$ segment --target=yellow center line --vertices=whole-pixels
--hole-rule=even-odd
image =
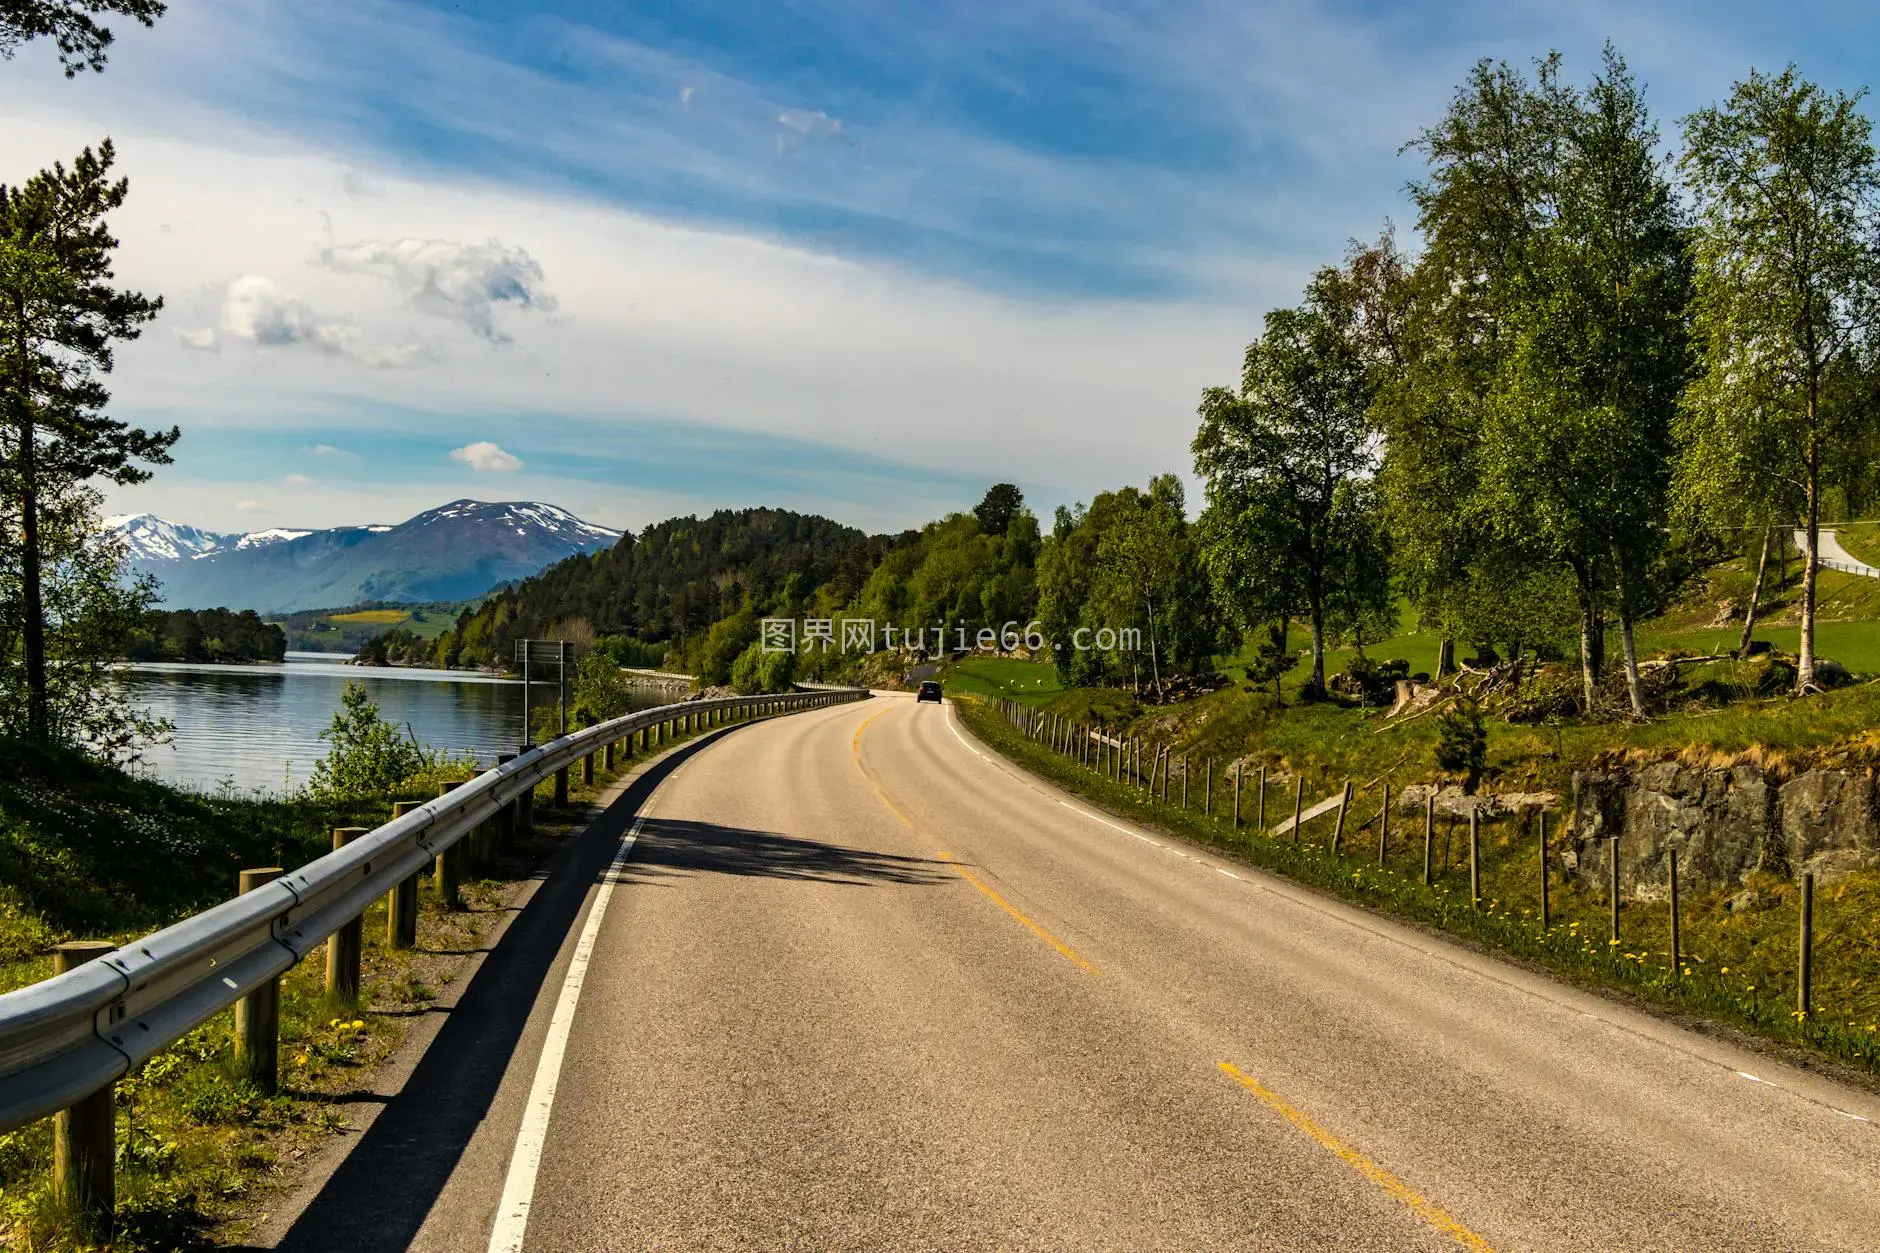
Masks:
[[[1219,1061],[1218,1065],[1221,1070],[1359,1173],[1378,1185],[1432,1226],[1462,1247],[1481,1253],[1493,1253],[1491,1246],[1480,1236],[1464,1226],[1439,1206],[1404,1183],[1382,1167],[1320,1125],[1306,1114],[1227,1061]]]
[[[939,851],[938,857],[951,865],[955,871],[1037,936],[1086,973],[1095,976],[1101,975],[1097,968],[1053,935],[1023,914],[991,887],[963,867],[947,851]]]

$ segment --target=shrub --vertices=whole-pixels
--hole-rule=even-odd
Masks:
[[[308,789],[319,797],[359,797],[381,795],[403,786],[431,764],[408,727],[403,729],[383,719],[364,686],[350,681],[342,693],[342,706],[327,729],[319,734],[332,746],[316,765]]]

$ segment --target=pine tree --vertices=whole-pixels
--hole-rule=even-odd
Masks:
[[[8,505],[7,541],[18,545],[28,733],[42,738],[49,734],[46,664],[46,616],[42,590],[41,503],[95,478],[128,485],[150,477],[141,463],[164,464],[180,432],[148,432],[104,415],[109,396],[101,377],[112,369],[114,342],[135,338],[161,307],[161,300],[113,287],[112,254],[118,243],[107,228],[104,217],[124,203],[128,182],[109,178],[115,152],[108,139],[94,152],[86,148],[69,169],[57,164],[18,187],[0,186],[0,452]]]

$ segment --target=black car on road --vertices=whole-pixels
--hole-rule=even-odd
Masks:
[[[940,683],[933,680],[921,681],[917,690],[917,703],[930,700],[936,703],[942,703],[942,692]]]

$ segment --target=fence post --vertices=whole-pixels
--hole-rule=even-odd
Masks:
[[[557,809],[566,808],[569,802],[569,768],[564,765],[556,770],[554,776],[554,786],[552,803]]]
[[[1206,759],[1204,774],[1204,811],[1206,816],[1211,819],[1212,815],[1212,757]]]
[[[1608,838],[1608,846],[1610,865],[1610,882],[1609,887],[1611,940],[1616,943],[1620,938],[1620,875],[1618,849],[1619,837],[1613,836]]]
[[[442,907],[451,911],[461,910],[462,851],[466,840],[474,838],[474,833],[456,841],[440,852],[435,861],[435,887]],[[458,782],[440,783],[439,792],[440,797],[462,785]]]
[[[362,919],[356,916],[336,930],[327,942],[326,993],[347,1002],[357,1001],[360,989],[360,964],[362,944]],[[337,827],[332,830],[332,845],[335,852],[369,831],[363,827]]]
[[[1479,908],[1481,903],[1479,849],[1480,819],[1479,807],[1472,803],[1470,808],[1469,835],[1470,894],[1472,908]]]
[[[1331,847],[1332,856],[1336,857],[1340,846],[1348,808],[1354,794],[1352,781],[1348,778],[1342,787]]]
[[[1303,806],[1303,774],[1294,776],[1296,780],[1295,797],[1295,809],[1294,822],[1292,828],[1292,842],[1297,845],[1300,841],[1301,835],[1300,829]]]
[[[397,883],[387,897],[387,915],[386,944],[389,949],[408,949],[415,946],[417,924],[419,871]],[[393,819],[401,817],[418,807],[416,802],[394,802]]]
[[[603,759],[603,769],[610,772],[616,768],[616,741],[610,741],[604,746]]]
[[[279,978],[274,976],[236,1002],[234,1020],[234,1045],[237,1062],[242,1073],[264,1093],[271,1095],[278,1089],[278,1044]],[[280,877],[285,871],[280,866],[239,871],[238,892],[245,895]]]
[[[1259,769],[1258,785],[1259,793],[1257,802],[1256,825],[1258,829],[1263,836],[1267,829],[1265,820],[1266,814],[1267,766],[1263,763]]]
[[[1674,980],[1681,978],[1680,907],[1676,849],[1667,849],[1668,857],[1671,914],[1670,923],[1670,945],[1671,967]]]
[[[534,824],[535,788],[533,784],[519,795],[508,833],[511,842],[532,837],[534,833]]]
[[[1805,1019],[1812,1011],[1812,929],[1814,886],[1814,876],[1811,871],[1802,874],[1798,947],[1798,969],[1797,1012]]]
[[[1383,784],[1382,802],[1379,815],[1379,836],[1378,865],[1382,869],[1386,864],[1391,792],[1390,784],[1387,779]]]
[[[87,1225],[109,1225],[115,1206],[115,1123],[113,1085],[108,1085],[53,1115],[54,1192],[65,1213]],[[65,973],[115,950],[115,945],[100,941],[78,941],[59,944],[54,951],[54,973]]]
[[[1540,920],[1543,933],[1550,928],[1550,910],[1546,818],[1546,809],[1537,810],[1539,863],[1540,873]]]
[[[1424,822],[1424,840],[1422,881],[1426,887],[1432,884],[1434,817],[1434,785],[1431,785],[1431,790],[1426,796]]]
[[[1240,824],[1240,801],[1244,764],[1237,758],[1233,766],[1232,811],[1232,829],[1237,831]]]

